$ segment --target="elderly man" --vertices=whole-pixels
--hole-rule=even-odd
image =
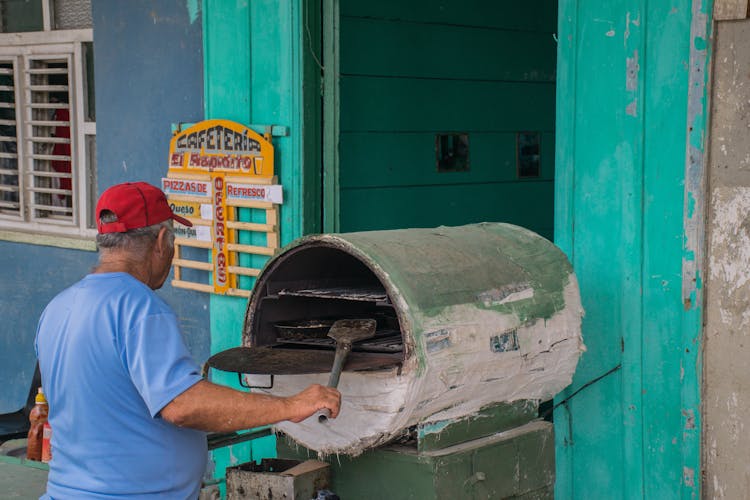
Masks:
[[[301,421],[321,409],[329,409],[334,417],[339,413],[340,393],[316,384],[288,399],[237,391],[202,380],[200,372],[185,346],[173,310],[154,293],[166,281],[174,254],[172,220],[188,226],[192,224],[172,212],[162,191],[144,182],[115,185],[104,192],[95,207],[98,230],[99,263],[92,273],[54,298],[41,316],[35,342],[44,387],[50,406],[53,457],[51,461],[46,498],[60,499],[75,498],[197,498],[207,459],[206,431],[234,431],[287,420]]]

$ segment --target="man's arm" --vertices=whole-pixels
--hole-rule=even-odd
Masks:
[[[298,422],[303,420],[319,410],[326,408],[331,411],[331,416],[335,418],[338,414],[340,405],[340,393],[334,389],[315,384],[295,395],[285,398],[239,391],[205,381],[200,381],[176,397],[160,411],[162,418],[176,425],[211,432],[227,432],[251,428],[287,420]]]

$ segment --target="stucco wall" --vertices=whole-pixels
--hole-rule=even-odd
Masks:
[[[197,121],[203,118],[203,69],[202,28],[198,1],[192,0],[136,0],[124,2],[116,0],[94,0],[93,7],[97,125],[97,183],[99,192],[118,182],[141,180],[157,183],[165,171],[171,123],[183,121]],[[94,252],[30,244],[0,241],[3,264],[0,282],[0,381],[0,413],[16,411],[25,403],[35,364],[33,342],[37,319],[46,304],[53,296],[85,275],[97,260]],[[208,357],[210,345],[208,299],[206,294],[173,289],[167,284],[160,293],[177,312],[191,352],[200,363]]]
[[[3,265],[0,282],[0,359],[0,380],[2,384],[0,391],[0,413],[8,413],[16,411],[24,405],[29,391],[36,361],[33,345],[37,320],[47,302],[61,290],[73,283],[95,263],[96,255],[92,252],[0,241],[0,253],[3,257]]]
[[[115,183],[140,180],[157,184],[167,171],[167,156],[172,123],[203,120],[203,69],[202,24],[197,2],[189,0],[94,0],[93,6],[97,123],[97,140],[98,186],[100,192]],[[168,282],[159,294],[177,311],[191,352],[202,363],[209,355],[209,315],[207,294],[173,289]]]
[[[709,184],[710,194],[705,344],[704,429],[705,498],[729,499],[746,498],[750,483],[750,424],[750,386],[750,371],[748,361],[750,354],[750,140],[750,20],[718,23],[713,78]]]

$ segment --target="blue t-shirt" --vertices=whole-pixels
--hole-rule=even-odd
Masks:
[[[143,283],[126,273],[90,274],[54,298],[41,316],[35,343],[45,392],[49,402],[52,452],[46,497],[55,499],[168,498],[184,499],[197,497],[207,458],[206,433],[176,426],[159,417],[159,412],[178,395],[201,380],[200,371],[184,344],[175,315],[167,304]]]

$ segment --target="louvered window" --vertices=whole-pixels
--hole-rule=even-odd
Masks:
[[[15,67],[14,60],[0,61],[0,214],[17,216],[21,214],[20,204],[18,156],[17,145],[17,129],[15,91]]]
[[[55,31],[51,43],[17,43],[13,45],[2,45],[4,35],[0,35],[0,229],[22,230],[83,237],[92,235],[90,216],[94,182],[94,154],[95,123],[91,121],[88,106],[89,93],[86,88],[86,66],[91,30]],[[45,33],[26,33],[22,37],[28,42]]]

